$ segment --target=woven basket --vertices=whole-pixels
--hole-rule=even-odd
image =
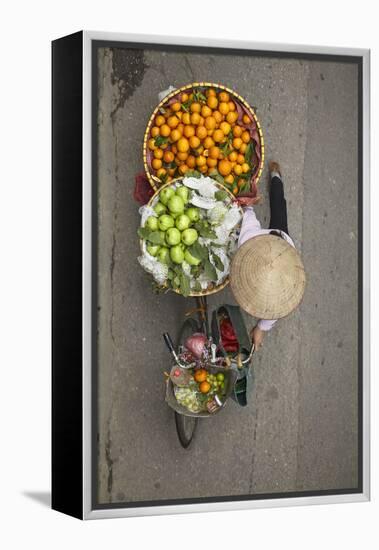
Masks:
[[[145,132],[143,144],[143,159],[145,172],[150,184],[155,191],[162,187],[160,179],[152,173],[151,169],[148,162],[147,151],[147,146],[152,125],[155,118],[161,108],[170,100],[182,92],[191,92],[193,88],[205,87],[214,88],[227,92],[237,100],[250,114],[256,123],[257,131],[259,136],[261,156],[259,164],[255,172],[252,176],[251,182],[257,184],[262,174],[264,162],[264,142],[263,135],[260,123],[252,107],[247,103],[245,99],[236,92],[220,84],[204,82],[195,82],[181,87],[171,92],[157,105],[150,118]]]
[[[229,277],[227,277],[221,284],[213,287],[214,288],[204,290],[200,292],[193,291],[188,295],[192,297],[201,296],[205,296],[213,294],[218,292],[224,289],[229,283]],[[184,178],[182,177],[175,179],[168,183],[163,185],[156,191],[147,204],[148,206],[152,206],[156,200],[159,194],[162,189],[167,188],[181,182]],[[219,189],[224,191],[233,199],[235,198],[232,193],[221,184],[215,181],[215,183]],[[140,239],[140,244],[141,252],[143,252],[143,239]],[[177,293],[177,294],[181,294],[179,290],[174,289],[170,289]]]

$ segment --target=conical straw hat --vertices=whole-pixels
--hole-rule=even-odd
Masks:
[[[245,242],[237,251],[232,262],[230,274],[231,289],[238,304],[251,315],[261,319],[277,319],[285,316],[292,312],[300,303],[304,292],[306,279],[303,263],[298,252],[285,240],[277,236],[267,234],[254,237]]]

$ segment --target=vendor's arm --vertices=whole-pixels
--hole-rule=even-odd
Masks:
[[[238,246],[241,246],[244,242],[260,233],[261,229],[261,225],[255,214],[253,207],[245,207],[244,212],[241,229],[238,242]]]
[[[271,329],[278,320],[260,320],[257,324],[253,329],[251,333],[251,338],[254,343],[255,349],[257,352],[263,344],[264,337],[267,331],[271,330]]]

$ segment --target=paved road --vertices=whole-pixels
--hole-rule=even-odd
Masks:
[[[99,52],[99,361],[99,502],[115,502],[345,488],[357,485],[357,77],[354,65],[269,58],[216,56],[104,49]],[[264,349],[255,357],[255,387],[249,407],[242,409],[230,402],[226,410],[209,421],[202,421],[191,450],[184,451],[177,442],[172,413],[164,402],[163,371],[169,360],[160,336],[164,329],[175,335],[189,301],[175,295],[155,296],[150,289],[150,281],[137,264],[138,244],[135,234],[139,218],[132,194],[134,175],[142,169],[141,152],[144,130],[160,90],[198,80],[221,82],[238,90],[256,108],[265,136],[267,158],[280,161],[286,184],[290,232],[303,256],[309,279],[303,306],[286,320],[282,320],[266,338]],[[267,166],[259,184],[265,201],[255,209],[263,225],[268,223]],[[209,299],[211,304],[234,302],[228,290]],[[247,318],[250,327],[255,320]]]

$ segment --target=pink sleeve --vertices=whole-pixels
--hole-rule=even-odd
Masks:
[[[257,326],[263,331],[270,331],[277,321],[278,320],[266,320],[262,319],[258,321]]]
[[[244,212],[243,220],[239,237],[238,246],[240,246],[246,241],[254,236],[261,231],[261,225],[259,221],[256,217],[253,207],[247,207]]]

